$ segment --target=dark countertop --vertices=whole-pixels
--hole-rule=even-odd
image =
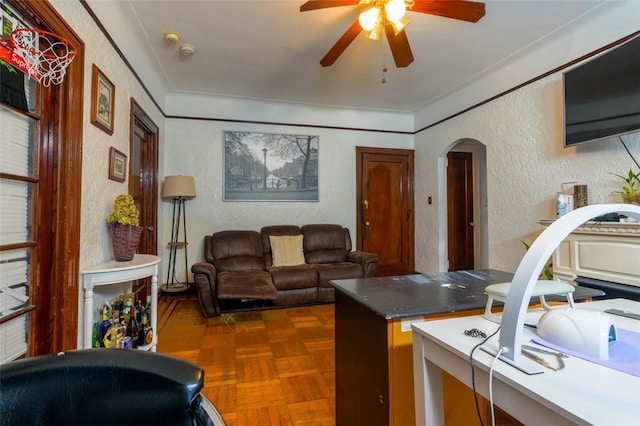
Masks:
[[[484,308],[488,299],[483,289],[488,285],[512,281],[513,273],[490,269],[479,270],[463,271],[429,274],[418,274],[399,276],[335,280],[329,281],[337,290],[349,296],[386,319],[453,312]],[[575,300],[603,295],[602,291],[576,286]],[[555,298],[547,297],[548,301]]]

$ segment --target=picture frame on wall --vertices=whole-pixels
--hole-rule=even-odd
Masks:
[[[94,63],[92,69],[92,86],[91,109],[91,123],[110,135],[113,135],[114,124],[115,86],[100,70]]]
[[[109,169],[109,173],[108,175],[109,179],[122,183],[126,180],[127,158],[125,154],[113,147],[110,148]]]
[[[319,139],[317,135],[263,133],[240,131],[223,131],[224,147],[223,201],[302,201],[315,202],[319,201],[319,178],[318,173]]]

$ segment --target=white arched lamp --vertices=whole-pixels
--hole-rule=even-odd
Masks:
[[[166,176],[163,185],[162,198],[173,200],[172,236],[169,245],[170,252],[169,265],[166,284],[161,286],[161,291],[169,293],[183,291],[189,289],[187,243],[186,216],[185,203],[187,199],[191,199],[196,197],[195,185],[194,178],[190,176]],[[176,281],[175,272],[175,265],[177,256],[177,252],[180,248],[184,249],[185,269],[185,283],[180,283]],[[179,241],[181,224],[182,222],[183,241]]]
[[[521,351],[524,320],[531,296],[539,275],[548,259],[564,239],[576,229],[591,219],[609,213],[619,213],[640,220],[640,206],[625,204],[597,204],[578,208],[554,221],[550,226],[545,229],[529,248],[515,272],[505,303],[502,317],[499,346],[503,351],[502,359],[517,368],[529,374],[540,372],[531,370],[524,361]]]

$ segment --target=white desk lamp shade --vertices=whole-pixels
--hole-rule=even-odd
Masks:
[[[512,361],[514,365],[522,364],[521,348],[524,320],[533,289],[546,262],[563,240],[577,228],[591,219],[609,213],[619,213],[640,220],[640,206],[625,204],[595,204],[576,209],[558,219],[545,229],[529,248],[515,272],[507,297],[502,316],[499,345],[504,351],[502,356]]]
[[[192,198],[196,197],[195,184],[193,176],[179,176],[167,176],[164,180],[162,196],[164,198]]]

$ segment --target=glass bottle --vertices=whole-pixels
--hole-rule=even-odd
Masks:
[[[142,346],[146,345],[145,329],[148,327],[147,321],[148,321],[147,317],[146,312],[142,312],[141,315],[141,319],[140,326],[138,334],[138,346]]]
[[[129,309],[129,320],[126,332],[127,336],[131,338],[131,342],[132,348],[137,348],[138,344],[139,329],[139,325],[137,321],[135,307],[131,306]]]
[[[110,310],[107,304],[100,307],[101,317],[101,321],[99,325],[99,332],[98,337],[99,335],[98,342],[100,347],[105,347],[104,339],[112,325],[110,318]]]

